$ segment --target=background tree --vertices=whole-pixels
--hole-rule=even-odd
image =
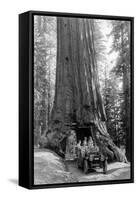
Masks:
[[[34,22],[34,124],[35,140],[35,144],[37,144],[39,136],[43,134],[46,129],[48,129],[49,123],[49,118],[52,107],[53,100],[54,94],[54,81],[52,81],[52,79],[55,75],[55,66],[56,44],[56,22],[54,17],[36,16],[35,15]],[[51,72],[51,67],[52,69],[52,75]]]
[[[110,51],[114,51],[118,52],[118,56],[117,61],[115,66],[112,70],[112,72],[115,77],[115,82],[119,80],[119,85],[121,85],[121,89],[120,94],[117,86],[117,99],[120,99],[119,105],[120,107],[120,113],[119,113],[121,124],[121,129],[120,133],[121,141],[121,143],[123,139],[123,142],[126,146],[127,157],[129,158],[130,152],[130,148],[129,150],[130,144],[130,96],[130,48],[130,22],[126,21],[112,21],[112,28],[113,26],[111,33],[110,33],[113,38],[112,50]]]

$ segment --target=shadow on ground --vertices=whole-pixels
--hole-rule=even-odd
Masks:
[[[18,185],[18,180],[16,179],[8,179],[8,181],[15,185]]]

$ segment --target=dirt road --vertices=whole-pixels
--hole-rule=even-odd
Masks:
[[[60,183],[64,183],[75,182],[76,180],[75,178],[74,180],[72,173],[66,170],[66,166],[63,159],[62,159],[55,153],[54,152],[47,149],[35,149],[34,156],[34,184],[38,185],[41,184],[47,184]]]
[[[130,164],[123,163],[117,162],[109,164],[108,165],[108,169],[107,174],[103,174],[102,169],[99,168],[93,171],[88,173],[89,174],[84,174],[82,170],[77,168],[76,162],[68,161],[66,163],[68,171],[72,173],[74,177],[78,180],[78,182],[96,181],[113,180],[130,179]]]
[[[35,149],[34,158],[34,184],[43,184],[64,183],[80,182],[97,181],[112,180],[129,179],[130,177],[130,164],[128,164],[116,162],[108,165],[108,170],[107,174],[103,174],[101,169],[97,169],[96,171],[88,173],[89,174],[84,174],[82,170],[78,169],[75,161],[64,162],[64,160],[62,159],[56,154],[54,152],[47,149]]]

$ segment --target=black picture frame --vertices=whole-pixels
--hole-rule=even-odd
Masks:
[[[19,185],[26,188],[31,189],[49,188],[68,187],[81,186],[98,185],[113,184],[130,183],[134,183],[134,19],[135,18],[131,17],[100,15],[83,14],[67,13],[52,12],[34,11],[29,11],[19,15]],[[33,34],[34,30],[33,23],[34,25],[34,15],[54,16],[69,17],[91,18],[98,19],[127,20],[131,22],[131,111],[132,115],[131,120],[131,178],[126,180],[121,180],[99,181],[91,182],[69,183],[58,184],[38,185],[34,185],[34,170],[33,141],[33,100],[34,96],[33,87],[33,64],[34,44],[33,46],[34,36]]]

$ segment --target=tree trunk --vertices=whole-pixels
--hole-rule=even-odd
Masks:
[[[122,25],[121,28],[121,49],[123,57],[122,59],[123,61],[123,88],[124,104],[123,108],[124,110],[124,114],[123,118],[124,126],[124,130],[126,134],[126,154],[128,159],[130,160],[130,154],[131,156],[130,147],[130,114],[131,116],[130,109],[130,93],[129,95],[130,89],[130,73],[129,66],[130,68],[130,63],[125,60],[126,59],[124,55],[124,25]],[[128,27],[128,43],[130,43],[130,30]],[[129,55],[129,62],[130,60],[130,54]],[[130,48],[130,44],[129,47]],[[130,53],[130,49],[129,50]]]
[[[89,126],[93,131],[93,136],[94,141],[100,148],[103,153],[109,155],[113,158],[113,154],[119,161],[125,161],[125,159],[116,145],[114,144],[109,135],[106,128],[106,117],[101,95],[100,92],[96,58],[95,54],[94,41],[94,30],[93,21],[90,19],[83,19],[63,17],[57,17],[57,58],[56,79],[55,96],[54,103],[51,115],[51,119],[50,124],[52,130],[57,130],[62,133],[63,137],[68,133],[74,123],[78,127]]]

